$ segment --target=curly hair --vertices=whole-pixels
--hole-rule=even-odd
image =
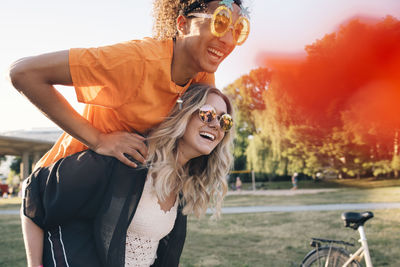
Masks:
[[[192,159],[182,167],[177,164],[177,148],[178,140],[183,137],[188,123],[191,118],[206,101],[209,94],[213,93],[222,97],[227,106],[227,112],[233,116],[233,112],[231,104],[229,100],[221,91],[208,85],[200,84],[196,84],[190,86],[186,92],[182,95],[183,104],[181,109],[175,107],[168,117],[157,127],[149,134],[149,154],[148,158],[149,166],[149,174],[153,180],[155,192],[160,200],[165,200],[170,193],[181,194],[180,200],[184,207],[183,214],[193,214],[197,217],[203,216],[210,203],[214,206],[214,216],[219,217],[223,198],[227,191],[226,177],[231,167],[232,162],[233,130],[226,132],[222,140],[209,155],[205,155]]]
[[[153,0],[153,38],[161,40],[172,38],[177,36],[176,21],[177,17],[181,14],[186,16],[189,12],[196,11],[204,11],[208,3],[217,0]],[[241,7],[242,0],[234,0],[234,3]]]

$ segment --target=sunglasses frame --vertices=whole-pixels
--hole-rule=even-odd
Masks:
[[[218,121],[218,124],[221,130],[228,132],[232,129],[233,123],[233,119],[230,114],[226,113],[225,113],[221,115],[217,115],[216,109],[212,106],[208,104],[206,104],[199,108],[198,115],[199,113],[199,118],[203,123],[208,124],[212,123],[215,119]],[[212,109],[213,117],[212,121],[208,122],[203,120],[203,118],[200,113],[201,113],[202,108],[204,108],[205,107],[209,107]],[[221,125],[221,121],[225,115],[229,116],[231,123],[231,127],[230,125],[229,129],[223,129],[225,128]]]
[[[210,25],[211,31],[213,35],[217,37],[221,37],[225,35],[231,28],[233,30],[232,31],[236,46],[237,45],[242,45],[247,39],[250,32],[250,24],[249,20],[245,17],[244,16],[240,16],[232,26],[232,13],[230,9],[225,6],[219,6],[214,12],[213,14],[201,13],[190,13],[186,16],[192,16],[200,18],[208,18],[212,19]],[[229,25],[224,31],[220,33],[216,31],[215,26],[215,21],[218,13],[222,11],[223,10],[229,13]],[[235,28],[238,23],[242,22],[243,20],[247,24],[248,28],[246,36],[242,41],[238,42],[236,41],[237,37],[235,32]]]

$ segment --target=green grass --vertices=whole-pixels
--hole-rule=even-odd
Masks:
[[[311,237],[320,237],[350,240],[351,238],[358,239],[359,237],[356,231],[344,227],[340,217],[341,211],[323,212],[270,213],[225,215],[219,222],[210,221],[206,218],[198,220],[192,218],[189,220],[188,235],[181,261],[181,266],[185,267],[200,266],[253,266],[279,267],[290,266],[299,266],[303,258],[311,248],[308,244]],[[395,267],[400,266],[400,260],[398,255],[400,228],[400,210],[377,210],[373,219],[366,224],[366,231],[374,266],[390,266]]]
[[[0,215],[0,266],[4,266],[21,267],[26,266],[26,261],[21,229],[19,215]]]
[[[298,266],[305,255],[311,248],[308,244],[311,237],[317,237],[334,238],[348,240],[352,238],[358,240],[357,232],[344,227],[340,217],[341,211],[319,212],[269,213],[224,215],[220,221],[211,221],[207,217],[200,220],[189,218],[187,239],[181,261],[181,267],[208,266],[260,266],[273,267]],[[294,205],[330,203],[400,202],[400,186],[387,187],[382,182],[379,186],[375,185],[367,189],[362,189],[349,186],[339,187],[337,191],[307,195],[279,196],[251,196],[239,195],[227,197],[224,206],[273,205]],[[400,266],[400,260],[397,256],[400,245],[400,208],[389,210],[374,210],[375,217],[366,224],[366,231],[374,266]],[[25,266],[25,257],[19,219],[18,215],[0,215],[0,266]],[[0,209],[18,209],[20,199],[8,199],[0,201]]]
[[[374,188],[387,187],[400,186],[400,179],[379,179],[371,177],[370,178],[354,179],[338,179],[326,180],[327,185],[335,185],[335,184],[339,187],[345,187],[362,188],[366,189],[367,188]],[[320,182],[315,182],[318,184]],[[321,182],[324,183],[322,180]]]
[[[240,195],[233,195],[227,196],[224,202],[224,207],[241,206],[251,206],[288,205],[300,205],[323,204],[344,203],[389,202],[400,202],[400,187],[384,187],[382,188],[365,189],[349,188],[343,188],[333,192],[326,192],[315,194],[305,194],[286,196],[271,196],[267,195],[263,196],[255,195],[245,195],[244,193]]]
[[[20,209],[21,202],[21,198],[17,197],[13,197],[15,198],[10,198],[6,199],[0,198],[0,210],[13,210]]]
[[[373,188],[387,187],[400,186],[400,179],[378,179],[371,177],[372,178],[354,179],[329,179],[317,181],[309,180],[300,180],[298,183],[298,187],[301,189],[330,188],[358,188],[362,189]],[[256,188],[259,189],[289,189],[292,187],[292,183],[289,181],[278,181],[274,182],[256,182]],[[243,183],[242,189],[247,190],[252,190],[252,183]]]

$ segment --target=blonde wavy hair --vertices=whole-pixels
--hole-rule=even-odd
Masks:
[[[196,84],[190,86],[182,96],[183,103],[181,110],[176,106],[165,120],[151,132],[148,139],[149,143],[149,155],[148,157],[149,171],[148,175],[152,177],[156,194],[161,201],[165,200],[171,193],[180,194],[180,202],[183,206],[183,215],[193,214],[197,217],[204,215],[209,205],[212,204],[215,217],[219,217],[221,209],[222,201],[227,191],[227,186],[226,179],[232,163],[233,129],[226,133],[221,141],[209,155],[205,155],[192,159],[182,167],[177,164],[177,148],[178,140],[183,137],[188,123],[191,118],[197,114],[199,108],[205,104],[208,95],[213,93],[219,95],[225,102],[227,106],[227,113],[233,115],[232,106],[229,99],[222,92],[215,88],[208,85],[200,84]]]
[[[161,40],[172,38],[177,36],[176,20],[180,14],[186,16],[190,12],[194,11],[199,12],[204,11],[207,7],[207,3],[217,0],[153,0],[153,38]],[[242,2],[241,0],[234,0],[235,4],[241,6]]]

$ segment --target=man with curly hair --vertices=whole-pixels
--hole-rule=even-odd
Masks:
[[[129,160],[126,154],[140,162],[144,162],[147,153],[143,138],[134,132],[146,134],[147,130],[161,122],[162,120],[179,100],[181,94],[193,83],[201,83],[214,84],[214,73],[222,61],[232,52],[236,45],[235,34],[237,30],[231,26],[241,18],[241,0],[210,1],[206,0],[154,0],[154,38],[146,38],[98,48],[77,48],[25,58],[15,62],[11,68],[10,77],[15,88],[23,94],[48,117],[65,131],[55,145],[39,162],[36,166],[47,166],[61,158],[79,151],[90,148],[100,154],[113,156],[129,166],[136,167],[135,163]],[[209,15],[226,2],[232,19],[223,35],[215,36],[210,29],[210,18],[198,15]],[[86,104],[83,114],[77,113],[60,93],[53,87],[57,84],[74,86],[78,101]],[[247,37],[248,31],[244,33]]]
[[[224,0],[220,1],[200,0],[154,0],[154,37],[131,41],[98,48],[75,48],[21,59],[13,64],[10,71],[10,77],[14,87],[24,95],[48,117],[65,131],[53,147],[37,164],[36,168],[46,167],[64,157],[89,148],[100,154],[114,157],[131,167],[137,167],[137,162],[144,163],[147,156],[147,148],[142,135],[146,135],[149,129],[160,123],[177,103],[181,103],[180,97],[192,83],[214,84],[214,73],[220,64],[235,48],[246,40],[249,32],[249,22],[245,17],[247,8],[242,8],[242,0]],[[63,85],[74,86],[78,101],[86,104],[82,115],[76,112],[53,85]],[[22,218],[22,223],[25,234],[25,242],[29,244],[31,238],[37,245],[37,239],[43,238],[43,232],[27,219]],[[28,257],[37,253],[34,246],[29,246]],[[30,262],[29,266],[36,266]]]

